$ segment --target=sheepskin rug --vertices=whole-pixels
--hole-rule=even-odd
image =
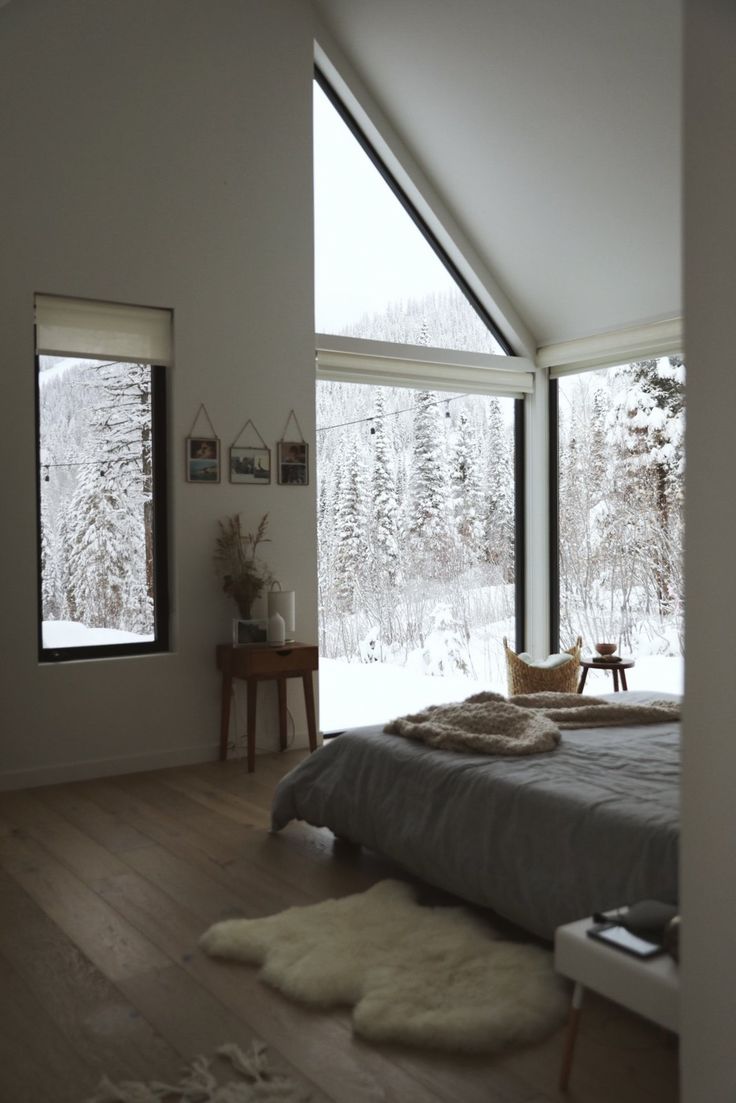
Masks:
[[[199,942],[207,954],[262,965],[260,978],[294,1000],[316,1006],[352,1005],[354,1032],[373,1042],[394,1042],[463,1052],[493,1052],[508,1044],[536,1042],[559,1025],[566,1015],[566,988],[553,971],[552,954],[541,947],[502,940],[484,920],[462,907],[420,907],[409,884],[386,879],[363,893],[304,907],[294,907],[276,915],[258,919],[235,919],[214,924]]]
[[[162,1103],[167,1100],[171,1103],[309,1103],[311,1092],[304,1086],[299,1086],[287,1076],[271,1069],[265,1046],[256,1040],[247,1053],[234,1043],[228,1043],[219,1047],[215,1059],[198,1056],[185,1069],[180,1080],[176,1084],[160,1080],[113,1082],[104,1075],[96,1093],[87,1099],[85,1103]],[[213,1070],[218,1058],[229,1063],[239,1078],[223,1082]]]

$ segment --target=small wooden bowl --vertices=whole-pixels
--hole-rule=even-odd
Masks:
[[[597,653],[602,656],[611,656],[616,652],[617,646],[615,643],[595,643],[594,646]]]

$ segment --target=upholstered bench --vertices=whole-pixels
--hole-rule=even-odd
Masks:
[[[558,973],[574,981],[572,1003],[559,1084],[561,1089],[567,1089],[570,1074],[584,991],[586,987],[676,1033],[679,1026],[679,985],[678,966],[667,953],[644,960],[590,938],[586,933],[593,921],[587,918],[558,928],[555,934],[555,967]]]

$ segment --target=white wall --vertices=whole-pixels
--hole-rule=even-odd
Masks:
[[[736,7],[731,0],[687,0],[685,92],[685,265],[686,359],[688,371],[686,540],[687,654],[683,800],[682,890],[684,940],[682,974],[683,987],[682,1096],[686,1103],[732,1103],[736,1098],[736,1052],[733,1039],[736,1016],[736,679],[734,671],[736,616],[736,366],[734,362],[734,318],[736,314],[736,63]]]
[[[296,0],[22,0],[0,9],[0,95],[2,248],[0,252],[2,436],[6,462],[0,489],[4,536],[0,549],[0,725],[0,787],[214,757],[218,738],[219,685],[214,663],[214,644],[228,638],[234,606],[220,593],[211,562],[217,519],[239,510],[250,527],[268,510],[272,540],[266,555],[283,585],[297,589],[299,638],[316,639],[314,481],[309,488],[190,485],[184,481],[184,440],[200,402],[205,402],[225,449],[249,416],[273,447],[293,406],[309,442],[314,443],[313,301],[311,131],[312,26],[309,6]],[[169,307],[175,310],[176,363],[171,375],[170,431],[174,630],[173,652],[166,656],[38,666],[36,648],[36,546],[32,300],[35,291]],[[289,696],[301,739],[306,725],[295,682]],[[260,740],[269,746],[276,714],[266,706]]]

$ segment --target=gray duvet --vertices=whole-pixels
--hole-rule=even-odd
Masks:
[[[496,912],[539,936],[550,939],[558,925],[647,897],[675,904],[678,890],[679,722],[643,726],[592,728],[564,732],[556,750],[522,758],[469,754],[434,749],[384,733],[381,727],[358,728],[341,734],[304,761],[281,781],[275,793],[272,812],[273,830],[281,830],[294,818],[331,829],[335,834],[382,853],[427,882]],[[618,702],[643,703],[672,696],[637,691],[615,695]]]

